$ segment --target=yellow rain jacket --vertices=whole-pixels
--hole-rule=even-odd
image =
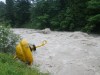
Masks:
[[[16,54],[15,58],[17,58],[26,63],[30,65],[33,63],[33,58],[32,53],[30,49],[29,45],[26,39],[22,39],[20,43],[16,46]]]
[[[14,58],[17,58],[20,59],[22,61],[30,65],[33,63],[33,56],[32,56],[32,52],[34,50],[35,52],[36,48],[38,48],[45,45],[48,42],[44,40],[40,45],[37,46],[33,45],[33,48],[30,47],[28,42],[27,41],[26,39],[22,39],[19,44],[16,46],[16,54]],[[35,49],[35,50],[34,49]]]

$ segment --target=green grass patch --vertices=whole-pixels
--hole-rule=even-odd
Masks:
[[[30,68],[27,66],[26,65],[26,64],[21,63],[13,59],[13,56],[9,54],[1,53],[0,54],[0,75],[48,75],[48,73],[44,73],[38,72],[40,71],[35,68]]]

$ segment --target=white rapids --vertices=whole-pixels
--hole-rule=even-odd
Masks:
[[[33,66],[34,65],[38,65],[37,67],[39,68],[41,72],[48,72],[52,75],[100,75],[100,35],[86,34],[88,33],[78,32],[62,32],[52,31],[48,34],[39,33],[41,32],[39,30],[29,29],[20,28],[16,29],[18,28],[14,29],[13,28],[14,33],[19,34],[22,38],[26,38],[27,39],[29,43],[33,44],[38,45],[44,40],[47,40],[47,44],[44,46],[39,48],[38,47],[36,52],[33,52],[34,62]]]

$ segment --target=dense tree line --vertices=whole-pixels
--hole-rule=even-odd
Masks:
[[[92,31],[96,32],[100,32],[100,24],[99,26],[100,20],[100,0],[6,0],[6,4],[5,4],[2,2],[0,2],[0,21],[5,21],[11,24],[12,27],[23,27],[36,28],[40,29],[47,28],[51,28],[53,30],[70,31],[74,31],[79,30],[88,32],[92,32]]]
[[[5,13],[5,4],[2,2],[0,2],[0,22],[4,21]]]

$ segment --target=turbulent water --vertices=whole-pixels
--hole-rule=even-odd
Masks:
[[[81,32],[61,32],[51,31],[51,33],[47,34],[39,33],[42,32],[38,30],[26,29],[13,29],[14,33],[19,34],[22,38],[26,38],[28,41],[28,42],[32,44],[39,45],[43,40],[47,40],[47,44],[44,46],[40,48],[37,48],[37,51],[34,53],[33,51],[34,63],[33,61],[33,66],[36,65],[40,70],[40,71],[44,72],[48,72],[52,75],[100,75],[100,36],[98,35],[89,34]]]

